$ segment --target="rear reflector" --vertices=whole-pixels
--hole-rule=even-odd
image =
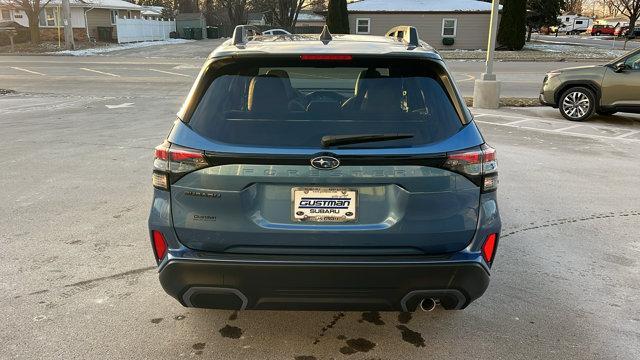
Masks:
[[[306,61],[348,61],[352,60],[352,55],[322,55],[313,54],[309,55],[301,55],[301,60]]]
[[[165,257],[167,250],[166,240],[165,239],[162,233],[156,230],[152,231],[153,243],[156,260],[160,261],[161,260]]]
[[[496,238],[496,234],[494,233],[489,235],[488,235],[482,247],[482,254],[484,259],[487,263],[491,263],[492,260],[495,252]]]

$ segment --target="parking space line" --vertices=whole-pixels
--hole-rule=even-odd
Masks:
[[[120,77],[120,75],[100,71],[87,68],[80,68],[81,70],[85,70],[85,71],[97,73],[114,77]]]
[[[557,129],[556,129],[553,131],[559,132],[567,130],[572,129],[583,126],[582,124],[576,124],[578,125],[574,125]]]
[[[173,72],[156,69],[148,69],[148,70],[160,73],[168,74],[173,75],[181,76],[185,77],[192,78],[192,76],[184,74]]]
[[[640,130],[635,130],[617,136],[614,138],[625,138],[629,136],[634,135],[638,133],[640,133]]]
[[[45,74],[38,72],[22,68],[18,67],[10,67],[10,68],[21,71],[37,75],[45,76]]]
[[[575,137],[589,138],[594,139],[608,139],[630,141],[635,142],[639,142],[639,139],[632,139],[624,137],[616,136],[610,136],[587,134],[567,132],[562,132],[558,133],[556,130],[517,125],[516,126],[510,125],[511,123],[502,124],[489,121],[475,120],[476,123],[488,124],[498,126],[504,126],[535,131],[550,133],[554,133],[560,135]],[[627,133],[626,136],[632,135],[632,133]]]
[[[531,119],[522,119],[520,120],[514,121],[512,122],[506,123],[503,125],[513,125],[524,122],[529,121],[531,121]]]

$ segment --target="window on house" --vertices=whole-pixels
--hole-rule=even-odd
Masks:
[[[357,19],[356,20],[356,34],[369,34],[370,32],[370,19],[368,18],[359,18]]]
[[[0,15],[0,19],[5,20],[11,20],[11,14],[9,10],[2,10]]]
[[[56,8],[52,8],[46,7],[40,11],[39,16],[39,25],[42,27],[53,27],[57,26],[60,22],[59,14],[57,13]]]
[[[111,10],[111,24],[114,25],[116,24],[116,20],[118,17],[118,11],[116,10]]]
[[[569,16],[568,18],[567,16],[565,19],[566,22],[569,22],[570,20]]]
[[[23,17],[23,15],[21,14],[17,14],[13,13],[15,14],[13,15],[15,19],[22,19]]]
[[[575,23],[576,25],[580,25],[583,24],[583,21],[576,21]]]
[[[457,28],[457,19],[443,19],[442,26],[442,36],[445,37],[454,37],[456,36]]]

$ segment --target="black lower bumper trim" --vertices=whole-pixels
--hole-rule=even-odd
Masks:
[[[445,309],[461,309],[483,294],[489,284],[489,275],[483,266],[477,262],[454,263],[399,263],[388,264],[328,263],[273,263],[172,260],[162,268],[159,275],[161,283],[166,292],[188,307],[224,309],[302,310],[385,311],[414,311],[423,298],[435,298]]]

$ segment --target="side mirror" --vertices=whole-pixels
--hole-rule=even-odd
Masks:
[[[624,61],[622,62],[620,62],[613,65],[613,69],[616,73],[620,73],[625,71],[627,68],[627,67]]]

